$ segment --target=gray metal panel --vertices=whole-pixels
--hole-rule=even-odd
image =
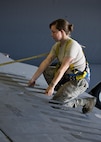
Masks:
[[[5,141],[12,142],[58,142],[68,142],[72,141],[79,142],[101,142],[101,111],[96,108],[90,113],[85,115],[81,113],[81,108],[64,110],[56,109],[52,108],[50,103],[49,102],[50,97],[45,96],[43,93],[44,89],[41,89],[42,86],[34,86],[37,88],[29,88],[24,84],[18,84],[25,79],[21,78],[19,81],[19,77],[17,81],[17,76],[11,75],[9,76],[5,74],[0,74],[0,128],[1,132],[0,137],[2,141],[0,141],[1,142],[7,142]],[[16,78],[16,81],[13,79]],[[42,93],[38,93],[41,92],[42,90]],[[7,140],[4,139],[6,138]]]
[[[15,63],[17,64],[13,64],[0,67],[0,142],[73,142],[71,141],[80,142],[101,142],[101,112],[99,109],[95,108],[94,109],[91,113],[86,114],[82,114],[81,108],[63,110],[59,109],[54,109],[48,101],[52,98],[47,96],[44,93],[44,89],[47,85],[42,75],[37,82],[37,85],[33,88],[29,88],[27,85],[28,81],[31,77],[33,73],[37,68],[36,67],[21,63]],[[6,57],[0,53],[0,63],[11,61],[11,59]],[[86,93],[82,94],[85,95],[89,95]]]

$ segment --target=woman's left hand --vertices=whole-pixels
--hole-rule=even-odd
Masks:
[[[49,85],[45,92],[46,95],[51,96],[52,96],[52,95],[54,91],[54,87],[50,86]]]

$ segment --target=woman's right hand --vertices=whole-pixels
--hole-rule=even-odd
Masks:
[[[31,79],[28,83],[29,88],[30,87],[34,87],[35,85],[35,81],[34,81]]]

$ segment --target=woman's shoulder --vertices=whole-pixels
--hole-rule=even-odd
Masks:
[[[71,43],[76,45],[80,45],[78,41],[72,38],[70,38]]]
[[[56,42],[52,47],[53,49],[57,49],[60,45],[60,42]]]
[[[73,47],[77,48],[81,48],[81,47],[80,43],[76,40],[72,38],[70,38],[71,42],[70,46]]]

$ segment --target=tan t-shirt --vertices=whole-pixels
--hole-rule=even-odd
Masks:
[[[72,72],[71,71],[70,67],[71,69],[71,67],[75,69],[78,69],[80,71],[84,71],[86,65],[86,61],[85,56],[82,49],[81,45],[76,41],[74,39],[70,38],[70,40],[69,38],[61,48],[60,43],[61,42],[56,42],[53,46],[50,52],[52,54],[56,57],[57,57],[60,63],[62,63],[63,58],[66,57],[72,57],[73,59],[72,65],[71,63],[69,70],[68,68],[68,73]]]

